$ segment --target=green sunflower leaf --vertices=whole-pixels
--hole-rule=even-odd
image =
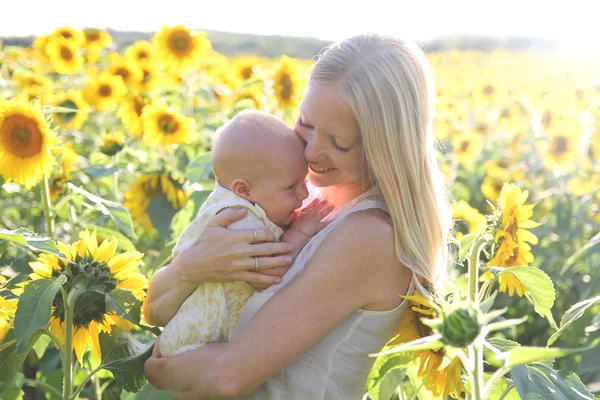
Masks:
[[[161,238],[167,240],[171,238],[171,225],[173,218],[177,213],[177,211],[166,197],[166,195],[161,193],[153,197],[147,208],[147,212],[153,227],[157,230]]]
[[[533,267],[516,266],[502,269],[497,275],[496,278],[503,274],[509,274],[516,278],[523,287],[525,297],[534,305],[534,309],[539,315],[548,319],[551,324],[556,325],[549,310],[553,307],[556,296],[553,283],[550,277],[540,269]]]
[[[106,294],[106,311],[114,311],[118,316],[127,320],[135,324],[139,324],[140,318],[141,303],[130,291],[121,289],[115,289]]]
[[[53,301],[57,293],[67,279],[66,275],[61,275],[56,280],[44,279],[35,280],[26,285],[23,292],[20,297],[14,319],[14,325],[15,335],[17,339],[17,350],[20,355],[26,350],[30,339],[35,332],[47,326],[50,320]]]
[[[133,223],[129,211],[124,206],[119,203],[104,199],[70,183],[67,183],[68,188],[74,192],[83,196],[90,201],[94,203],[99,210],[110,217],[124,234],[133,239],[136,239],[136,235],[133,227]]]
[[[187,165],[186,172],[186,176],[189,181],[194,182],[199,182],[203,180],[206,180],[213,171],[212,161],[212,157],[211,153],[207,152],[199,155],[195,158]]]
[[[586,310],[596,304],[600,303],[600,296],[596,296],[596,297],[585,300],[574,305],[566,312],[562,318],[561,323],[559,330],[552,335],[549,339],[547,343],[548,346],[552,345],[565,330],[574,322],[582,316]]]
[[[511,369],[511,374],[518,392],[521,399],[527,400],[542,399],[586,400],[595,400],[593,394],[588,390],[575,373],[564,370],[556,371],[544,365],[538,364],[524,365],[515,367]]]
[[[593,342],[591,346],[580,348],[569,349],[561,348],[539,347],[520,346],[512,349],[497,356],[497,358],[504,361],[504,366],[511,367],[524,364],[563,357],[589,350],[597,345],[600,339]]]
[[[21,245],[25,246],[36,252],[52,253],[62,258],[66,257],[58,248],[55,241],[51,238],[47,237],[40,237],[35,233],[25,228],[19,228],[15,230],[0,229],[0,239],[9,241]]]
[[[39,332],[34,334],[27,343],[25,351],[21,352],[22,353],[17,352],[17,340],[14,329],[8,331],[0,345],[0,399],[4,399],[9,397],[4,397],[5,390],[9,390],[11,383],[13,383],[15,377],[21,369],[21,367],[31,348],[36,342],[41,335]]]
[[[208,190],[201,191],[196,191],[192,193],[185,202],[181,210],[180,209],[173,218],[171,225],[171,229],[173,233],[173,239],[177,240],[179,236],[184,230],[196,217],[200,208],[212,192]]]
[[[136,400],[174,400],[174,397],[170,395],[167,391],[160,390],[155,388],[152,385],[148,384],[142,388],[142,390],[137,393],[135,397]]]
[[[147,382],[143,372],[146,359],[150,357],[154,344],[143,344],[139,342],[128,332],[114,325],[110,334],[101,331],[99,339],[102,356],[102,364],[104,368],[112,372],[115,378],[116,383],[122,388],[130,392],[138,392]]]

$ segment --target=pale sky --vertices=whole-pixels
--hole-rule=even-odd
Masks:
[[[315,37],[328,40],[337,40],[353,34],[376,31],[404,36],[411,39],[424,41],[453,34],[470,34],[500,36],[515,35],[554,38],[575,49],[591,46],[599,50],[600,27],[597,0],[503,0],[499,1],[471,0],[292,0],[143,0],[2,0],[0,4],[0,36],[22,36],[48,33],[57,27],[64,24],[80,29],[84,27],[111,28],[128,31],[154,31],[166,24],[172,25],[182,23],[191,28],[246,33]]]

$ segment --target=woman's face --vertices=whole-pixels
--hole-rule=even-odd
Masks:
[[[362,185],[364,177],[361,161],[362,146],[360,131],[352,113],[350,106],[337,93],[335,87],[318,87],[310,84],[300,107],[300,113],[293,128],[305,143],[304,155],[308,163],[308,178],[311,184],[317,187],[324,187],[338,185]]]

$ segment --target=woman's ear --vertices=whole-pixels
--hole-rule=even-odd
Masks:
[[[231,188],[232,192],[238,196],[250,201],[250,185],[245,179],[241,178],[237,178],[232,181]]]

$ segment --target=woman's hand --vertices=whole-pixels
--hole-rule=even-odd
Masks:
[[[225,228],[232,223],[243,218],[247,213],[247,209],[228,209],[208,220],[206,227],[195,243],[181,252],[173,262],[180,274],[181,280],[198,284],[202,282],[216,282],[245,281],[252,285],[265,285],[269,286],[280,282],[279,272],[286,272],[280,267],[289,267],[293,261],[291,255],[285,255],[293,250],[293,246],[287,243],[274,243],[275,235],[266,229],[255,229],[256,239],[253,230],[229,230]],[[256,262],[254,257],[258,257],[259,271],[255,271]],[[264,270],[271,270],[266,274],[260,273]]]

